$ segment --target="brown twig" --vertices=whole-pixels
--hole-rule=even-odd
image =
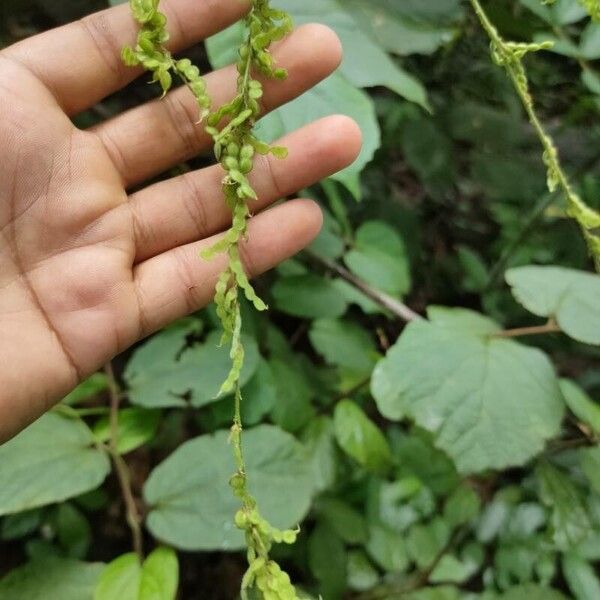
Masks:
[[[383,292],[372,287],[368,283],[356,276],[340,265],[307,249],[306,254],[313,260],[340,277],[355,287],[377,304],[397,317],[406,322],[410,322],[424,318],[402,302]]]
[[[133,547],[135,552],[142,561],[143,558],[143,539],[141,527],[141,519],[132,489],[130,472],[127,464],[118,450],[118,422],[121,392],[117,383],[111,363],[107,363],[104,369],[107,378],[110,397],[110,431],[109,450],[116,472],[126,509],[126,520],[131,531]]]
[[[512,338],[534,335],[538,335],[561,332],[562,331],[559,325],[551,318],[546,324],[538,326],[532,326],[506,330],[495,333],[493,337]]]

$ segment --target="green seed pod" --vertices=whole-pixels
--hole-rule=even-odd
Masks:
[[[230,142],[227,146],[227,152],[228,156],[235,157],[236,157],[240,156],[240,148],[238,144],[234,142]]]

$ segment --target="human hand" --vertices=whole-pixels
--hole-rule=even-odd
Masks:
[[[231,220],[219,190],[223,172],[219,165],[188,173],[128,194],[129,189],[210,147],[210,140],[197,121],[197,103],[186,88],[117,116],[87,131],[76,128],[69,119],[116,91],[140,73],[121,65],[120,47],[133,42],[137,30],[126,6],[119,6],[12,46],[0,52],[0,442],[9,438],[55,404],[79,382],[136,341],[211,301],[224,260],[202,261],[199,250],[212,245]],[[250,178],[259,196],[242,257],[251,276],[263,272],[305,247],[318,234],[322,217],[316,203],[299,199],[267,210],[268,205],[352,163],[360,148],[360,131],[347,117],[334,116],[309,125],[278,142],[290,150],[286,161],[262,156]],[[334,32],[318,24],[298,29],[273,50],[279,64],[291,74],[285,82],[265,81],[264,109],[269,110],[296,97],[331,73],[340,62],[341,48]],[[179,51],[214,33],[241,17],[247,4],[240,0],[164,0],[162,7],[172,27],[170,50]],[[236,73],[233,67],[208,74],[209,93],[216,107],[235,94]]]

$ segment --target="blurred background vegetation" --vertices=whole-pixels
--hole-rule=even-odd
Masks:
[[[572,449],[595,444],[598,432],[569,414],[546,462],[461,477],[427,432],[409,423],[390,425],[375,409],[368,390],[373,367],[406,326],[403,320],[376,300],[379,292],[421,314],[432,304],[468,308],[484,313],[506,328],[539,323],[513,297],[503,277],[508,268],[532,264],[594,270],[576,223],[566,217],[563,197],[548,192],[540,148],[509,80],[490,59],[489,44],[467,4],[458,0],[281,0],[300,22],[319,20],[337,29],[347,53],[341,70],[312,93],[265,119],[259,131],[271,139],[324,114],[344,112],[358,119],[365,137],[365,148],[357,165],[305,192],[320,202],[327,216],[323,232],[309,250],[261,279],[257,286],[274,309],[265,317],[247,313],[248,335],[256,339],[257,356],[245,421],[252,425],[267,421],[294,435],[312,450],[321,478],[298,545],[280,552],[293,577],[317,598],[452,600],[456,598],[554,599],[599,600],[600,586],[595,570],[600,559],[600,474],[585,476]],[[592,23],[577,0],[561,0],[549,7],[536,0],[493,0],[484,3],[490,17],[505,37],[521,41],[555,39],[554,50],[529,56],[526,62],[540,116],[557,142],[565,168],[587,205],[600,210],[600,26]],[[181,351],[209,347],[217,324],[210,308],[115,360],[118,379],[133,405],[145,409],[141,440],[126,451],[138,498],[151,469],[186,439],[228,427],[230,402],[209,403],[223,357],[205,359],[215,367],[215,381],[206,382],[201,369],[181,371]],[[107,562],[130,547],[116,481],[112,476],[100,488],[66,502],[9,515],[0,521],[0,577],[30,560],[65,558]],[[106,0],[0,0],[0,44],[4,46],[107,6]],[[235,599],[244,559],[214,547],[182,554],[181,598],[209,600]],[[574,389],[597,413],[600,394],[599,348],[557,335],[525,340],[546,351],[560,376],[578,384]],[[385,440],[374,439],[367,450],[358,450],[346,439],[335,403],[348,396],[385,434]],[[141,79],[76,119],[83,128],[156,96],[156,90]],[[92,411],[107,404],[106,380],[100,375],[69,405]],[[231,57],[215,39],[186,53],[205,69],[227,63]],[[39,575],[16,570],[0,586],[0,600],[32,600],[43,595],[23,595],[21,582]],[[381,443],[390,448],[399,466],[381,478]],[[208,157],[198,157],[164,176],[206,165]],[[185,391],[174,405],[165,400],[175,382]],[[94,433],[102,439],[102,426],[91,421]],[[220,38],[235,40],[235,27]],[[356,286],[357,277],[375,296]]]

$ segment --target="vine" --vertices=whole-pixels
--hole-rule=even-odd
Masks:
[[[260,100],[263,95],[263,85],[252,74],[256,71],[268,78],[283,79],[288,75],[285,70],[277,67],[269,49],[272,43],[281,39],[292,30],[291,18],[285,12],[271,8],[269,0],[252,0],[251,10],[245,18],[246,38],[239,49],[237,67],[238,75],[236,96],[229,102],[210,113],[211,102],[200,70],[187,59],[175,60],[165,47],[169,36],[166,17],[159,10],[160,0],[129,0],[133,15],[140,25],[136,48],[126,47],[123,51],[123,61],[130,66],[142,66],[153,73],[153,81],[159,83],[164,95],[171,89],[175,74],[187,85],[196,99],[200,112],[200,121],[206,119],[206,130],[213,138],[215,156],[226,173],[222,185],[224,199],[232,214],[232,226],[215,245],[201,254],[207,261],[222,253],[228,257],[228,264],[218,279],[215,291],[216,310],[223,328],[222,343],[230,342],[231,369],[218,395],[233,393],[235,400],[234,415],[230,438],[237,470],[229,482],[235,494],[242,506],[235,516],[235,524],[245,535],[249,567],[242,581],[241,596],[245,600],[253,589],[261,594],[265,600],[294,600],[298,597],[289,577],[268,554],[275,543],[294,544],[298,530],[279,530],[270,525],[261,515],[255,499],[249,490],[242,445],[241,392],[240,377],[244,362],[240,293],[260,312],[268,308],[254,290],[245,272],[240,253],[240,244],[247,238],[250,213],[249,202],[258,198],[247,177],[253,168],[255,154],[272,154],[278,158],[285,158],[287,150],[260,141],[253,133],[255,123],[261,114]]]
[[[512,81],[524,107],[528,117],[544,149],[543,159],[547,169],[547,179],[550,192],[561,189],[567,201],[567,212],[580,226],[597,270],[600,271],[600,214],[585,204],[574,190],[562,166],[556,145],[552,137],[545,129],[536,111],[534,101],[530,92],[529,83],[523,60],[526,54],[551,48],[552,42],[532,43],[521,43],[506,41],[500,34],[487,15],[479,0],[469,0],[483,28],[490,38],[492,55],[495,63],[504,68]],[[597,1],[586,3],[597,5]]]

